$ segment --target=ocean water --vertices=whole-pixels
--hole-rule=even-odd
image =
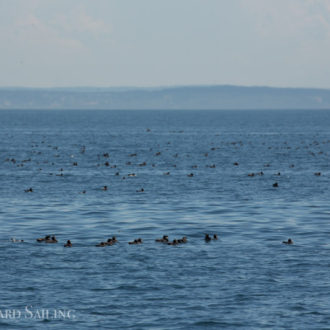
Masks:
[[[284,328],[293,329],[330,329],[330,111],[20,111],[0,111],[0,328],[17,329],[252,329]],[[187,236],[188,243],[174,246],[154,242],[165,234],[171,239]],[[59,244],[37,243],[36,238],[56,234]],[[115,235],[119,243],[105,247],[94,246]],[[203,238],[206,233],[219,235],[219,240],[206,243]],[[143,238],[143,244],[131,246],[127,243],[139,237]],[[62,247],[69,238],[73,244],[72,248]],[[281,244],[289,238],[293,239],[294,245]]]

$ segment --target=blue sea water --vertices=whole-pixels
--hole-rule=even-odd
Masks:
[[[330,111],[96,111],[18,111],[0,111],[0,328],[17,329],[241,329],[330,329]],[[154,239],[167,235],[172,239],[187,236],[189,242],[176,246],[156,243]],[[59,244],[38,243],[35,238],[56,234]],[[94,245],[115,235],[119,242],[113,246],[99,247]],[[218,234],[219,240],[205,243],[205,233]],[[139,237],[143,238],[143,244],[131,246],[127,243]],[[73,244],[72,248],[62,247],[69,238]],[[289,238],[293,239],[294,245],[281,244]],[[24,243],[12,242],[10,238],[23,239]],[[34,192],[24,192],[31,187]]]

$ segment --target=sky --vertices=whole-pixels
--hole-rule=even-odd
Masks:
[[[81,86],[100,87],[132,86],[143,87],[192,85],[229,85],[330,88],[330,0],[0,0],[0,87],[77,87]]]

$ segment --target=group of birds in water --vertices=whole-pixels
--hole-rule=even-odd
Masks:
[[[153,167],[157,167],[156,158],[161,159],[163,155],[169,148],[172,143],[168,140],[165,150],[159,151],[149,148],[149,152],[152,152],[153,161],[155,161],[148,164],[143,158],[136,162],[131,160],[141,157],[137,152],[129,153],[128,155],[129,159],[124,160],[123,164],[116,164],[110,161],[112,155],[108,152],[104,151],[96,155],[98,160],[98,161],[95,165],[99,168],[107,168],[116,169],[115,176],[119,177],[120,176],[124,179],[137,176],[136,172],[125,173],[123,177],[120,170],[123,169],[123,165],[133,167],[143,167],[149,165]],[[204,159],[210,158],[209,152],[214,152],[223,147],[231,146],[235,148],[243,147],[244,143],[240,141],[224,142],[218,147],[213,146],[208,150],[204,150],[201,154]],[[80,159],[75,159],[65,163],[61,162],[59,173],[47,173],[50,175],[61,176],[65,176],[65,170],[64,166],[69,165],[76,167],[80,165],[78,161]],[[19,167],[23,167],[27,163],[35,161],[40,166],[41,162],[36,159],[30,158],[20,161],[12,157],[8,157],[5,161],[12,163]],[[190,172],[189,168],[196,169],[200,166],[191,163],[189,167],[185,167],[186,172],[185,175],[190,178],[195,177],[197,173]],[[33,142],[32,147],[33,148],[32,152],[38,156],[43,154],[43,151],[34,149],[41,146],[38,142]],[[297,146],[296,150],[303,148],[318,147],[322,144],[317,141],[315,141],[305,146]],[[251,177],[262,176],[267,173],[260,171],[247,173],[247,176]],[[49,144],[48,147],[56,151],[54,157],[58,158],[62,156],[59,153],[60,148]],[[178,159],[183,156],[190,158],[189,154],[181,155],[183,154],[175,153],[171,156],[175,159]],[[268,147],[268,149],[278,149],[282,148],[292,149],[285,141],[284,143],[284,147],[277,146],[276,148],[272,147]],[[82,156],[87,155],[86,146],[82,145],[79,152]],[[36,191],[36,189],[32,187],[27,187],[23,190],[27,193],[32,193]],[[315,152],[310,151],[309,153],[313,156],[326,154],[321,150],[317,153],[315,149]],[[145,193],[145,187],[139,187],[134,189],[138,193]],[[99,189],[105,191],[109,190],[109,186],[104,184],[100,185]],[[217,165],[212,163],[206,164],[203,162],[207,168],[216,168]],[[43,163],[52,166],[57,164],[48,160],[44,160]],[[277,188],[281,185],[278,181],[271,183],[273,188]],[[172,174],[167,167],[162,174],[168,176]],[[238,168],[241,164],[237,161],[232,161],[232,165]],[[177,169],[177,163],[169,164],[167,165]],[[86,187],[79,192],[85,195],[87,192]],[[314,176],[321,176],[322,172],[314,172]],[[275,172],[274,176],[281,176],[281,172]],[[262,166],[265,167],[270,167],[271,163],[267,163]],[[145,132],[151,132],[151,129],[147,128]],[[321,143],[323,144],[330,143],[330,140]],[[295,164],[290,164],[289,167],[294,168]],[[71,155],[70,158],[75,158],[77,155]],[[166,161],[169,161],[168,155],[166,155]],[[45,140],[40,143],[45,145]],[[157,148],[161,147],[158,143]],[[179,133],[183,133],[183,131],[179,131]],[[42,171],[41,167],[38,171]]]
[[[120,176],[124,179],[137,176],[135,172],[126,173],[123,177],[120,171],[124,166],[143,167],[149,165],[147,162],[142,159],[136,162],[132,161],[132,159],[136,159],[141,156],[136,152],[128,154],[129,160],[127,158],[124,164],[115,164],[109,160],[113,157],[109,152],[104,151],[97,155],[98,162],[95,165],[100,168],[111,168],[116,169],[115,176]],[[12,157],[8,157],[5,161],[15,164],[19,167],[25,166],[26,163],[35,161],[40,166],[41,162],[36,159],[30,158],[20,161]],[[164,152],[170,149],[165,148],[165,150],[155,152],[154,148],[150,148],[148,151],[152,153],[153,161],[155,161],[150,163],[151,167],[157,167],[156,158],[161,159]],[[70,164],[75,167],[79,166],[78,160],[62,163],[58,174],[52,172],[48,175],[64,176],[65,170],[63,167]],[[193,169],[197,169],[199,166],[193,164],[184,168],[188,171],[184,174],[190,178],[194,177],[197,173],[190,172],[189,168]],[[243,142],[242,141],[224,142],[224,146],[233,146],[234,148],[243,147]],[[213,152],[222,148],[213,146],[210,151],[204,150],[201,155],[205,159],[209,158],[209,152]],[[34,142],[32,153],[38,155],[42,155],[43,151],[38,151],[34,149],[40,146],[40,144]],[[250,177],[262,176],[265,174],[263,171],[246,173]],[[57,146],[47,145],[58,153],[53,156],[57,158],[62,156],[57,152],[61,149]],[[85,145],[80,148],[80,154],[84,157],[87,153]],[[184,155],[176,153],[171,156],[176,159],[184,156],[190,158],[189,154]],[[31,193],[36,190],[32,187],[28,187],[23,190],[27,193]],[[109,190],[109,186],[103,184],[98,188],[104,191]],[[207,168],[216,168],[216,164],[211,163],[207,164],[204,163]],[[48,160],[44,160],[43,163],[53,166],[55,163]],[[272,182],[272,188],[279,188],[279,182]],[[162,175],[171,175],[171,172],[166,168]],[[236,161],[231,164],[238,168],[241,164]],[[137,192],[142,193],[146,190],[142,187],[135,191]],[[309,146],[317,146],[321,143],[315,141]],[[314,172],[314,176],[321,176],[322,172]],[[177,164],[168,164],[169,167],[177,168]],[[272,164],[266,163],[263,167],[270,167]],[[280,176],[281,172],[277,172],[273,175]],[[171,141],[167,141],[167,147],[171,145]],[[81,193],[86,194],[87,190],[83,189]],[[296,167],[292,164],[288,166],[291,168]],[[316,153],[311,152],[312,156],[316,156]],[[170,159],[166,155],[166,162]],[[330,143],[330,141],[325,141],[322,143]],[[320,151],[319,154],[322,155],[324,151]],[[151,132],[151,130],[147,128],[147,132]],[[45,144],[45,141],[41,141],[41,144]],[[288,148],[287,143],[285,142],[285,147]],[[75,158],[75,154],[69,157]],[[156,148],[160,148],[159,143]],[[38,171],[42,171],[41,167]],[[298,150],[301,147],[297,147]]]
[[[117,165],[111,163],[107,160],[111,157],[107,151],[102,154],[98,154],[98,158],[99,162],[96,166],[102,166],[117,169],[116,176],[120,175]],[[169,245],[175,245],[187,243],[187,238],[184,237],[170,241],[166,234],[162,238],[156,239],[156,242],[163,243]],[[55,236],[46,235],[45,237],[36,239],[38,243],[59,243]],[[115,236],[96,245],[98,247],[104,247],[113,245],[118,242]],[[204,238],[205,242],[209,242],[213,240],[217,240],[218,236],[215,233],[212,237],[207,233]],[[258,172],[253,172],[246,174],[250,177],[259,176],[264,176],[263,170]],[[134,245],[143,244],[142,238],[138,238],[130,242],[127,244]],[[241,141],[237,142],[230,142],[230,144],[235,147],[244,145]],[[140,167],[146,166],[148,164],[145,161],[134,164]],[[21,164],[17,164],[17,166],[22,167],[24,163],[31,162],[31,158],[22,161]],[[122,177],[124,179],[127,177],[135,177],[137,173],[130,173]],[[281,243],[289,245],[293,244],[293,241],[290,237],[287,241]],[[6,161],[16,164],[17,160],[13,158],[7,158]],[[73,247],[72,243],[69,239],[65,244],[64,247]],[[35,190],[31,187],[24,190],[27,193],[31,193]],[[139,155],[136,153],[132,153],[128,156],[133,159]],[[83,146],[80,151],[81,154],[85,154],[86,150],[86,146]],[[108,189],[108,185],[103,185],[100,190],[107,191]],[[134,165],[132,161],[127,161],[125,165],[127,166]],[[186,173],[186,177],[194,177],[194,173]],[[159,151],[154,154],[157,158],[163,154]],[[275,188],[279,187],[278,182],[275,182],[271,185]],[[63,176],[63,168],[60,169],[60,174],[56,174],[56,176]],[[215,164],[205,166],[211,168],[216,168]],[[321,176],[321,172],[315,172],[314,176]],[[13,242],[23,242],[23,240],[12,239]],[[212,147],[210,151],[214,151],[220,148],[216,147]],[[135,192],[145,192],[144,187]],[[238,162],[231,163],[236,167],[240,165]],[[208,152],[203,153],[204,158],[209,156]],[[165,171],[163,175],[170,175],[170,171]],[[74,161],[71,165],[78,166],[78,162]],[[314,143],[308,146],[319,145],[320,144],[314,141]],[[178,158],[180,154],[176,153],[173,157]],[[196,169],[198,165],[192,165],[191,168]],[[57,146],[53,147],[48,145],[57,151],[58,147]],[[274,175],[281,176],[281,172],[278,172]],[[270,167],[270,164],[264,164],[264,167]],[[288,167],[294,168],[294,164],[292,164]],[[83,190],[82,193],[85,194],[87,190]],[[150,166],[155,167],[155,162]],[[322,143],[330,143],[330,139],[328,141]],[[324,154],[321,150],[318,154]],[[41,151],[36,153],[40,156]],[[309,152],[314,156],[317,154]],[[147,129],[147,133],[152,130]],[[33,147],[37,147],[39,145],[33,145]],[[167,145],[171,144],[167,141]],[[149,151],[153,151],[151,147]],[[55,163],[51,163],[51,165],[55,165]],[[59,157],[59,154],[54,156]],[[183,134],[183,131],[179,132]],[[176,165],[172,166],[176,168]],[[48,173],[51,175],[54,173]]]
[[[164,235],[163,237],[155,240],[155,242],[161,243],[169,245],[175,245],[184,244],[188,242],[186,235],[180,239],[175,239],[172,241],[170,241],[168,235]],[[39,243],[58,243],[58,241],[55,236],[56,235],[50,236],[52,235],[47,235],[44,237],[35,239]],[[114,236],[111,238],[107,239],[107,241],[103,241],[96,245],[96,247],[102,247],[111,246],[118,242],[117,238]],[[213,233],[213,237],[206,233],[204,239],[207,243],[213,240],[218,240],[218,235]],[[143,242],[142,238],[137,238],[132,241],[128,242],[129,245],[133,245],[142,244]],[[63,247],[73,247],[71,240],[67,240]],[[290,237],[287,241],[284,241],[281,243],[289,245],[293,244],[293,241]],[[15,243],[24,242],[24,240],[18,240],[12,237],[11,241]]]
[[[175,239],[172,241],[170,241],[168,236],[164,235],[163,237],[155,240],[156,242],[163,243],[169,245],[175,245],[187,243],[187,237],[185,236],[180,239]],[[100,247],[111,246],[118,242],[117,238],[114,236],[111,238],[107,239],[107,241],[103,241],[97,244],[96,247]],[[58,242],[55,236],[46,235],[45,237],[41,238],[37,238],[36,241],[40,243],[42,242],[47,243],[56,243]],[[132,241],[128,242],[129,245],[133,245],[142,244],[143,242],[142,238],[137,238]],[[212,240],[212,239],[209,234],[205,234],[205,241],[208,242]],[[64,246],[65,247],[72,247],[72,243],[69,239]],[[216,234],[213,235],[213,240],[217,240],[218,238]]]

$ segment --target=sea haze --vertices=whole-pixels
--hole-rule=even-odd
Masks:
[[[141,329],[260,329],[264,328],[317,329],[330,327],[330,184],[330,110],[282,111],[128,111],[103,111],[81,110],[70,111],[2,110],[0,114],[0,238],[1,282],[0,327],[23,329],[43,328],[62,329],[128,328]],[[75,318],[37,317],[36,310],[73,310]],[[167,234],[170,240],[187,236],[188,242],[177,246],[156,243],[155,239]],[[38,243],[35,238],[56,234],[59,244]],[[115,235],[120,242],[103,248],[95,245]],[[23,316],[15,318],[1,317],[5,310],[20,310]],[[206,244],[204,237],[205,233],[218,234],[219,239]],[[141,237],[144,244],[130,246],[128,242]],[[27,305],[36,317],[23,314]],[[62,247],[69,238],[73,244],[72,248]],[[294,245],[281,244],[289,238],[293,239]],[[11,237],[25,242],[12,242]]]
[[[88,109],[92,110],[99,109],[113,110],[142,109],[158,109],[192,110],[211,109],[215,110],[242,109],[259,110],[270,109],[330,109],[330,89],[294,88],[255,87],[233,86],[224,86],[212,85],[210,86],[190,86],[147,88],[50,88],[0,88],[0,109]]]

